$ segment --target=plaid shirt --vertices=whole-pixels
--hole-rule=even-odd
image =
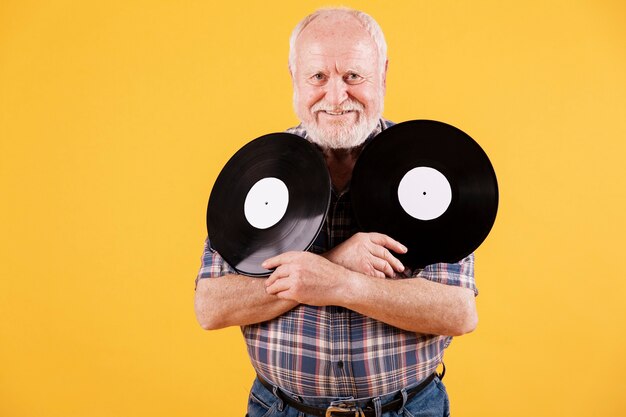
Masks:
[[[304,396],[343,397],[353,396],[357,398],[383,395],[416,383],[433,373],[442,359],[444,351],[451,341],[451,337],[416,333],[402,330],[342,307],[301,305],[269,321],[242,327],[252,365],[258,374],[286,390]],[[324,226],[309,251],[322,254],[341,243],[358,231],[352,210],[349,190],[339,195],[333,191],[329,210]],[[454,264],[434,264],[418,270],[405,272],[407,279],[425,279],[444,284],[470,288],[477,294],[474,278],[474,254]],[[221,276],[236,273],[211,246],[207,237],[198,279]],[[382,119],[370,139],[392,123]],[[299,126],[287,131],[306,138],[305,130]]]

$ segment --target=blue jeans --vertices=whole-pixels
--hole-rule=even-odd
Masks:
[[[378,412],[377,417],[446,417],[450,416],[448,396],[445,387],[439,378],[435,377],[433,381],[408,401],[397,411],[390,411],[382,414]],[[311,417],[291,407],[265,388],[259,381],[255,379],[250,393],[246,417]],[[327,408],[331,401],[339,399],[316,397],[299,397],[303,404],[323,408]],[[373,399],[375,404],[383,405],[388,402],[403,395],[404,390]],[[288,395],[291,393],[282,391]]]

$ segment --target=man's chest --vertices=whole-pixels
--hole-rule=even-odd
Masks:
[[[359,231],[358,225],[353,214],[349,191],[338,196],[333,193],[326,218],[320,232],[314,242],[309,251],[315,253],[323,253],[340,244]]]

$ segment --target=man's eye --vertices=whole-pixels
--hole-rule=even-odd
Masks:
[[[348,73],[345,78],[346,78],[347,81],[353,81],[351,82],[358,81],[363,77],[355,73]]]
[[[325,75],[321,73],[317,73],[313,75],[312,78],[315,81],[323,81],[325,79]]]

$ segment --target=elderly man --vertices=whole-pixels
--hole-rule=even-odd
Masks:
[[[267,280],[238,275],[206,241],[201,270],[198,276],[195,301],[198,320],[204,329],[216,329],[234,325],[241,326],[252,364],[257,373],[249,399],[248,416],[350,416],[449,415],[448,398],[437,369],[452,337],[472,331],[477,323],[472,255],[455,264],[436,264],[411,272],[393,254],[408,251],[401,242],[379,233],[358,233],[351,209],[349,185],[354,164],[365,142],[392,124],[382,116],[387,66],[385,39],[377,23],[365,13],[348,9],[322,9],[308,16],[296,26],[291,38],[289,64],[294,90],[294,109],[302,124],[289,130],[316,144],[324,154],[333,185],[330,209],[324,227],[309,252],[287,252],[265,261],[262,267],[275,270]]]

